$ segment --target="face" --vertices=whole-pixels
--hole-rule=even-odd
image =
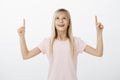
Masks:
[[[57,31],[62,31],[60,32],[64,31],[68,31],[67,30],[69,23],[69,18],[66,12],[62,11],[60,13],[59,11],[56,15],[55,20],[55,29],[56,27]]]

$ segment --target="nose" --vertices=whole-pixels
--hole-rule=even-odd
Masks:
[[[59,19],[59,22],[62,23],[63,21],[63,19]]]

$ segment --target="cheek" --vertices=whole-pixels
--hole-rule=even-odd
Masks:
[[[57,30],[57,22],[54,22],[54,26]]]
[[[54,23],[54,25],[57,25],[58,23],[57,19]]]
[[[66,21],[66,25],[68,28],[69,24],[69,23],[70,22]]]

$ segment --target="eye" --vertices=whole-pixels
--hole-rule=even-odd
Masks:
[[[63,19],[66,19],[66,17],[63,17]]]
[[[59,19],[59,17],[56,17],[56,19]]]

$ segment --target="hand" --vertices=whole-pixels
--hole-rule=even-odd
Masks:
[[[104,27],[102,23],[100,22],[98,22],[97,16],[95,16],[95,20],[97,32],[102,32],[102,31]]]
[[[23,19],[23,24],[17,31],[20,37],[23,37],[25,34],[25,19]]]

